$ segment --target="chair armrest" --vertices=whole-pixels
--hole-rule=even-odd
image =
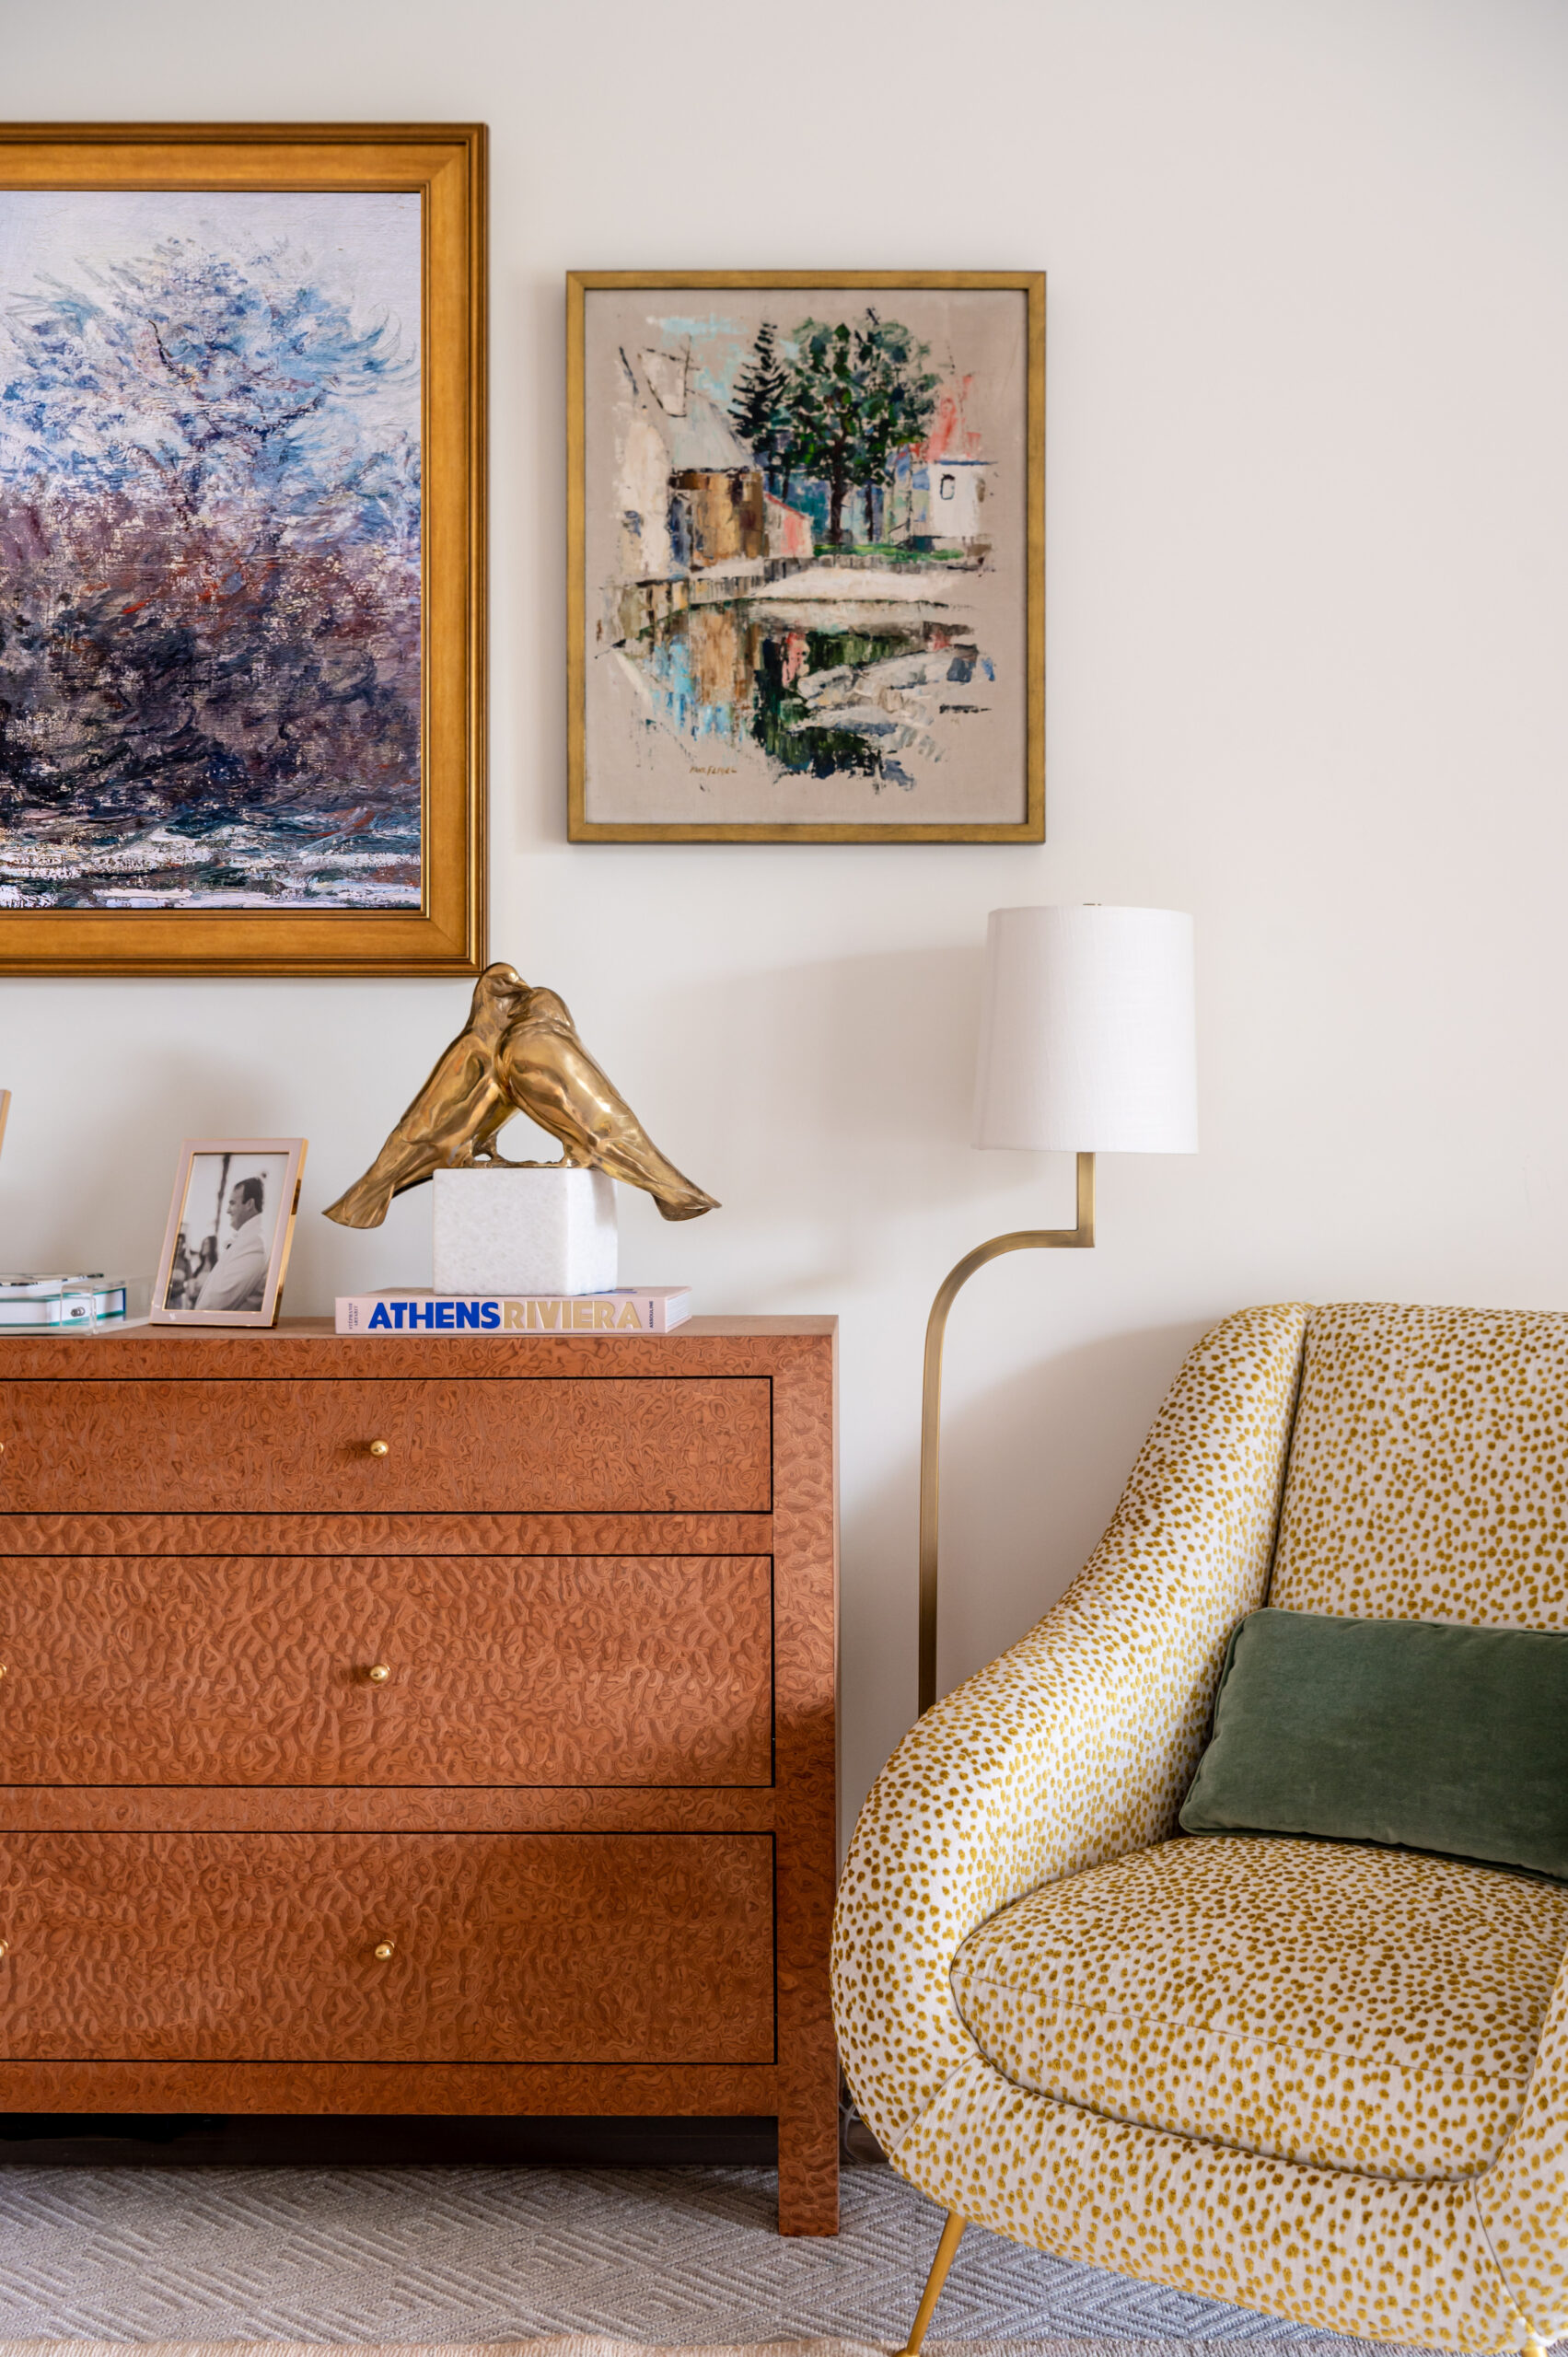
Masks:
[[[1064,1598],[1016,1645],[935,1705],[904,1737],[867,1798],[855,1829],[840,1891],[832,1955],[835,2014],[846,2073],[864,2117],[889,2152],[952,2073],[977,2052],[954,2003],[949,1976],[958,1946],[981,1922],[1036,1886],[1150,1845],[1171,1831],[1205,1734],[1214,1688],[1230,1630],[1266,1593],[1307,1312],[1300,1304],[1243,1311],[1218,1325],[1189,1354],[1142,1450],[1109,1529]]]

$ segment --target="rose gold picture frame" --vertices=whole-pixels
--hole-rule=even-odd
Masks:
[[[168,1325],[231,1328],[271,1327],[277,1320],[297,1213],[308,1140],[297,1138],[183,1139],[170,1209],[152,1293],[150,1321]]]
[[[22,334],[0,370],[12,433],[0,448],[0,576],[30,577],[43,626],[63,614],[22,710],[12,668],[0,732],[0,974],[473,975],[484,965],[486,130],[476,124],[41,123],[0,125],[1,255],[10,259],[0,298]],[[252,401],[218,432],[212,422],[253,356]],[[183,645],[198,649],[194,693],[177,679],[148,714]],[[200,395],[182,442],[181,389]],[[226,335],[203,345],[203,321],[216,315]],[[40,525],[37,483],[53,504]]]
[[[567,274],[568,834],[573,842],[1039,842],[1044,840],[1044,571],[1045,274],[1008,271],[590,271]],[[863,389],[854,415],[835,410],[850,382]]]

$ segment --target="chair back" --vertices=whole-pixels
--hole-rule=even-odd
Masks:
[[[1568,1629],[1568,1314],[1341,1304],[1313,1311],[1309,1318],[1268,1601],[1282,1608],[1360,1619],[1405,1619],[1551,1630]]]

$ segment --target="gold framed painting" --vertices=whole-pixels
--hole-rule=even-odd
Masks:
[[[568,276],[569,832],[573,841],[1041,842],[1044,831],[1044,273],[995,272],[582,272]]]
[[[483,966],[485,131],[477,125],[0,125],[0,567],[9,608],[0,657],[0,973],[469,974]]]
[[[150,1319],[155,1323],[242,1328],[275,1325],[293,1239],[308,1141],[300,1137],[183,1140],[166,1232],[151,1296]]]

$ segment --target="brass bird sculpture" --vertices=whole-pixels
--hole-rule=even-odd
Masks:
[[[324,1214],[345,1226],[366,1228],[381,1225],[393,1196],[431,1178],[436,1169],[488,1165],[507,1167],[597,1167],[651,1194],[667,1220],[692,1218],[718,1206],[714,1199],[684,1177],[654,1145],[633,1112],[582,1044],[565,1004],[554,992],[528,985],[509,963],[488,967],[476,983],[468,1024],[441,1056],[369,1168]],[[520,1111],[558,1140],[564,1149],[560,1164],[507,1163],[494,1144],[502,1127]]]

